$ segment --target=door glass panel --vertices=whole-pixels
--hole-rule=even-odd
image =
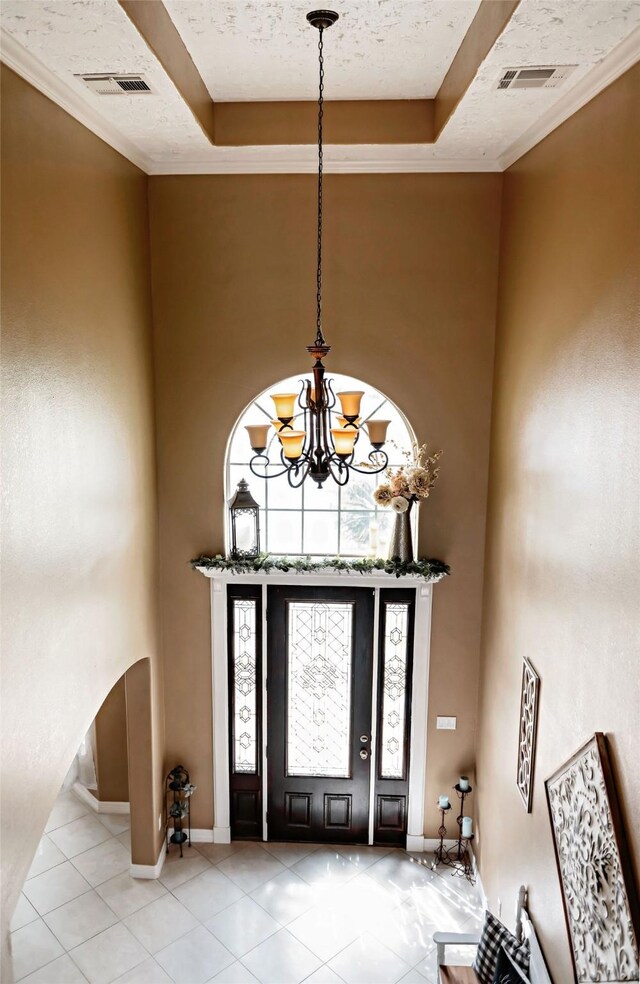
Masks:
[[[405,770],[406,684],[408,648],[409,605],[405,603],[387,603],[384,607],[384,633],[383,674],[380,757],[380,778],[404,779]]]
[[[255,600],[249,599],[245,600],[235,599],[233,603],[233,760],[235,773],[255,774],[257,769],[256,662],[256,622],[257,604]]]
[[[288,602],[287,707],[287,774],[293,776],[350,777],[350,748],[353,603],[296,602]]]

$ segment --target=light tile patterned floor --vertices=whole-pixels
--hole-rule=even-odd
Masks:
[[[436,972],[432,934],[437,930],[470,932],[479,927],[482,915],[478,894],[467,882],[447,872],[435,873],[402,851],[381,848],[242,843],[227,845],[200,844],[168,858],[159,881],[135,880],[128,875],[130,842],[127,817],[94,814],[69,791],[58,797],[12,921],[15,978],[23,984],[113,984],[161,984],[172,981],[176,984],[359,984],[434,984]],[[452,962],[469,963],[472,952],[451,953]]]

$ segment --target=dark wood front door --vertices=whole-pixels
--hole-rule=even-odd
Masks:
[[[311,588],[286,586],[268,588],[267,693],[268,708],[267,739],[268,796],[267,819],[269,839],[358,843],[367,843],[369,823],[374,591],[366,588]]]

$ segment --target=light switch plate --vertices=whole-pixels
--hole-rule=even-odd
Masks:
[[[457,722],[457,718],[453,716],[437,716],[437,724],[436,726],[438,730],[456,730]]]

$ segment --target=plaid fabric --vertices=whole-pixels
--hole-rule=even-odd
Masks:
[[[503,945],[500,948],[493,979],[493,984],[530,984],[529,979],[518,967],[515,962],[509,955]]]
[[[519,968],[526,974],[529,968],[529,944],[525,941],[521,943],[507,930],[502,923],[487,910],[485,914],[485,920],[473,967],[482,984],[493,984],[495,971],[500,949],[502,946]]]

